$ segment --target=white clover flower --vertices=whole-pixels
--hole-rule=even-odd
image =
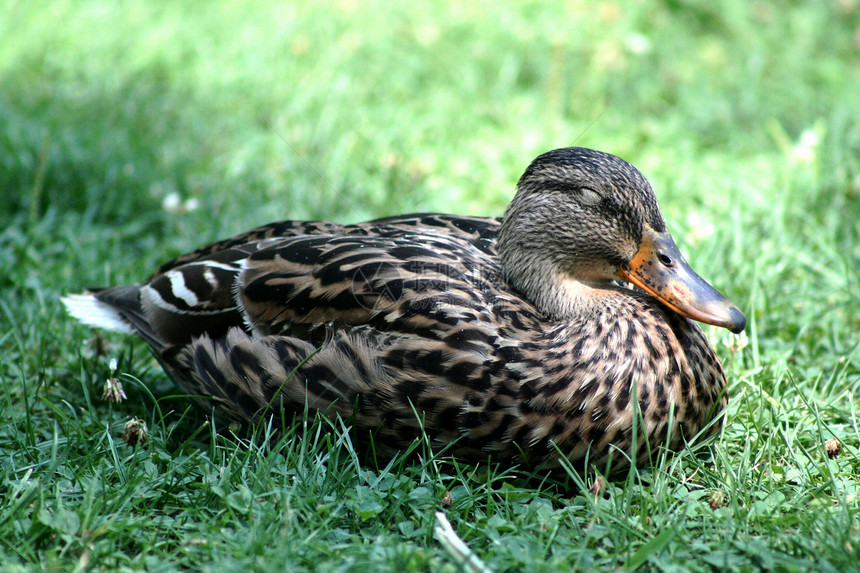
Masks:
[[[109,365],[110,374],[104,385],[103,390],[102,399],[110,401],[110,402],[119,403],[128,398],[117,375],[117,371],[118,363],[116,358],[110,358]]]

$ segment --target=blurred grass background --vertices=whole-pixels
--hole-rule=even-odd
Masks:
[[[857,0],[721,0],[517,2],[250,2],[52,0],[44,3],[0,0],[0,372],[3,394],[0,450],[2,561],[36,569],[44,559],[57,570],[190,567],[229,558],[236,568],[289,566],[333,570],[368,566],[413,570],[451,566],[430,535],[435,501],[447,491],[481,490],[457,499],[450,511],[455,526],[497,570],[609,567],[857,570],[860,359],[860,4]],[[529,160],[545,150],[568,145],[592,147],[623,156],[651,180],[674,235],[696,270],[738,302],[750,317],[748,346],[710,329],[727,366],[734,400],[711,466],[686,459],[664,478],[610,491],[606,505],[525,488],[502,504],[492,479],[480,490],[468,476],[434,477],[428,489],[424,470],[405,469],[393,478],[407,493],[425,487],[429,501],[417,509],[391,509],[391,494],[355,467],[331,462],[342,474],[320,512],[374,517],[303,529],[278,506],[263,516],[282,524],[244,555],[256,514],[223,511],[248,491],[286,486],[237,478],[217,491],[189,484],[176,511],[191,511],[184,526],[136,539],[137,517],[178,519],[161,504],[130,504],[145,478],[120,479],[123,464],[139,464],[154,489],[163,476],[203,463],[224,469],[246,449],[203,431],[204,447],[184,462],[169,441],[175,424],[197,427],[205,417],[163,421],[157,406],[171,385],[142,347],[124,338],[95,339],[63,315],[57,297],[86,287],[139,280],[168,257],[271,220],[319,218],[348,222],[415,210],[499,216]],[[130,386],[131,401],[110,407],[93,398],[107,374],[103,343],[142,384]],[[149,450],[116,445],[125,418],[143,414],[156,429]],[[124,500],[113,514],[84,494],[95,485]],[[847,451],[837,460],[825,459],[821,443],[836,435]],[[728,507],[704,510],[712,491],[726,495]],[[263,471],[248,453],[236,475]],[[219,534],[227,524],[246,532],[235,539]],[[660,527],[683,528],[669,541],[659,536]],[[296,505],[309,523],[317,505]],[[501,550],[498,539],[525,544],[517,550]],[[491,523],[490,506],[510,519]],[[26,498],[34,482],[43,493]],[[326,542],[301,544],[308,535]],[[325,498],[310,488],[308,500]]]

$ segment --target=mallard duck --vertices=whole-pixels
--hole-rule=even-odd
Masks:
[[[306,410],[349,420],[354,430],[371,434],[376,453],[402,451],[424,432],[433,448],[465,460],[556,465],[563,454],[575,465],[615,463],[615,468],[648,458],[648,444],[678,450],[696,434],[711,435],[719,429],[727,399],[723,367],[695,320],[741,333],[747,320],[739,309],[689,268],[668,232],[651,186],[635,167],[614,155],[583,148],[563,148],[537,156],[520,178],[515,196],[501,219],[437,214],[413,214],[348,225],[325,222],[277,222],[204,247],[165,264],[142,283],[90,291],[63,299],[70,313],[88,325],[137,334],[149,344],[170,376],[202,405],[228,419],[247,423],[285,410],[298,414]]]

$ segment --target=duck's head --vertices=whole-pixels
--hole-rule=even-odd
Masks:
[[[498,248],[507,279],[549,316],[564,318],[582,312],[582,304],[600,304],[598,292],[589,289],[605,287],[612,281],[623,280],[637,285],[676,313],[701,322],[724,327],[738,334],[745,328],[746,320],[742,312],[724,296],[693,271],[683,258],[667,230],[651,186],[636,168],[616,156],[585,148],[564,148],[545,153],[534,160],[519,180],[517,194],[506,211],[500,232]]]

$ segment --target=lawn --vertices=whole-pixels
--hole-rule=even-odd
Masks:
[[[860,4],[855,0],[723,0],[516,2],[200,1],[0,0],[0,500],[0,571],[204,570],[209,571],[459,571],[457,563],[433,534],[437,511],[444,511],[454,530],[491,571],[625,570],[686,571],[860,571],[860,96]],[[568,145],[592,147],[623,156],[650,178],[671,231],[694,268],[744,309],[750,322],[744,338],[707,327],[729,377],[731,398],[725,430],[712,442],[631,473],[594,494],[594,474],[548,479],[501,466],[469,467],[418,454],[380,463],[360,459],[343,426],[313,419],[273,437],[268,427],[237,435],[189,405],[141,342],[121,335],[100,335],[65,316],[58,297],[84,288],[138,281],[167,259],[206,243],[273,220],[317,218],[351,222],[414,210],[500,216],[524,167],[540,152]],[[132,447],[123,441],[123,426],[132,418],[147,423],[148,438]],[[111,375],[122,381],[128,399],[117,404],[101,399],[104,383]],[[835,437],[843,447],[828,456],[827,443]]]

